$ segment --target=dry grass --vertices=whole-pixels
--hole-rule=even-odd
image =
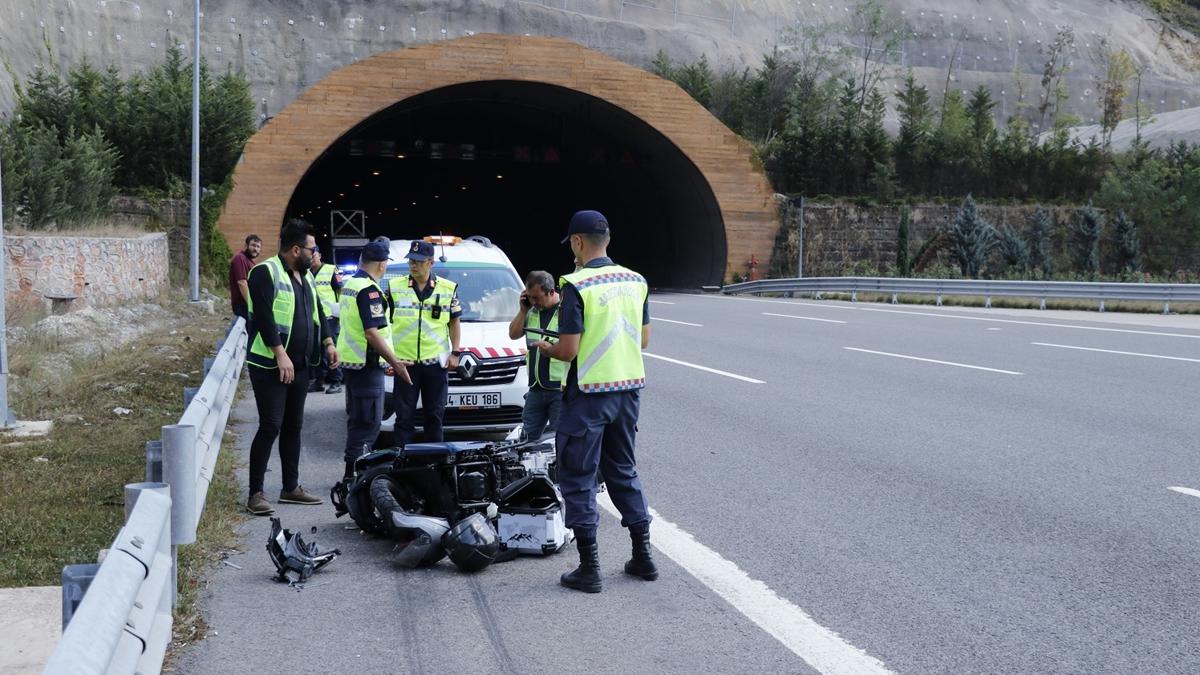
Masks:
[[[73,227],[49,230],[45,229],[29,229],[18,224],[6,227],[6,234],[13,236],[55,236],[101,238],[136,238],[158,232],[141,227],[117,223],[103,219]]]
[[[43,439],[25,440],[0,437],[0,552],[0,587],[58,584],[63,565],[95,561],[98,550],[108,547],[123,521],[123,485],[145,480],[145,441],[160,438],[160,427],[177,421],[183,407],[182,388],[201,384],[203,359],[214,352],[213,344],[225,334],[221,316],[200,313],[178,301],[163,311],[164,326],[125,346],[103,349],[98,355],[84,356],[62,337],[34,330],[11,349],[11,402],[20,419],[55,419],[55,429]],[[241,519],[233,453],[221,451],[196,543],[180,549],[180,604],[176,613],[177,639],[188,641],[204,633],[196,602],[205,567],[237,544],[236,525]],[[112,411],[119,406],[133,411],[125,417]],[[103,340],[105,336],[80,336],[90,341]]]

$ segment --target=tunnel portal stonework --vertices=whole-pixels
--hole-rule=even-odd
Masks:
[[[768,260],[780,220],[771,187],[760,166],[753,160],[751,146],[721,123],[675,84],[572,42],[561,39],[490,34],[457,39],[375,55],[335,71],[305,91],[257,133],[248,144],[234,174],[234,186],[220,220],[220,228],[232,250],[239,250],[246,234],[274,232],[281,222],[296,186],[327,148],[368,118],[412,96],[453,85],[490,80],[510,80],[550,84],[571,89],[602,100],[624,110],[651,126],[677,147],[700,170],[719,206],[727,254],[724,277],[746,272],[746,262],[754,255],[758,261]]]

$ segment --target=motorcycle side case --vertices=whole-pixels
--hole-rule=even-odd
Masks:
[[[522,554],[545,555],[557,552],[574,539],[572,531],[565,527],[563,512],[563,499],[556,485],[544,474],[534,474],[510,484],[501,491],[498,498],[499,512],[497,530],[501,544],[506,549],[514,549]]]

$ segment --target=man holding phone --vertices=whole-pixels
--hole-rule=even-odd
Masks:
[[[562,403],[562,383],[568,364],[541,354],[537,349],[530,349],[527,355],[528,387],[522,417],[523,430],[526,438],[536,441],[546,434],[555,432]],[[518,339],[526,334],[527,342],[541,340],[556,342],[558,337],[543,332],[557,333],[560,298],[552,276],[546,271],[531,271],[525,280],[525,289],[521,294],[519,312],[509,324],[509,339]]]

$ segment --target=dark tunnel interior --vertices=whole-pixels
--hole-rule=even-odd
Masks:
[[[291,197],[286,217],[300,217],[314,223],[322,250],[329,250],[332,218],[341,225],[342,215],[361,210],[367,237],[415,238],[437,233],[486,236],[505,251],[521,274],[540,268],[559,275],[572,269],[570,248],[559,243],[573,211],[596,208],[608,217],[614,238],[609,251],[615,261],[643,273],[653,287],[686,289],[722,282],[726,258],[725,229],[716,200],[702,173],[673,143],[644,121],[599,98],[553,85],[514,81],[487,81],[446,87],[409,98],[369,118],[334,143],[311,166]]]

